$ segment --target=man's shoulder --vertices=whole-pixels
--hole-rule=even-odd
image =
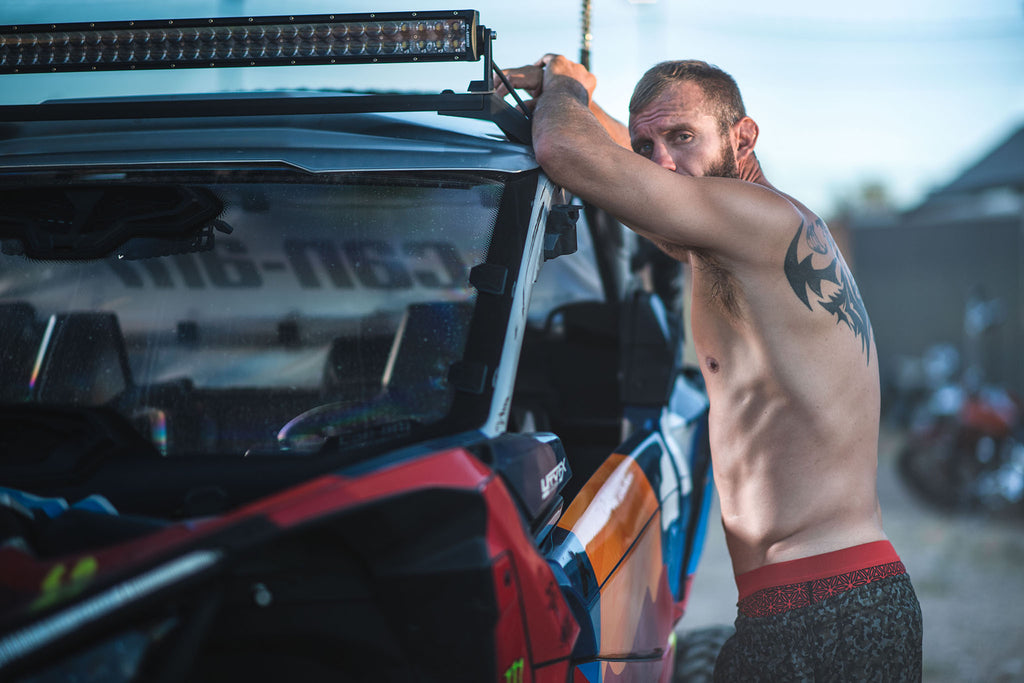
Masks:
[[[805,224],[824,225],[815,213],[793,198],[768,184],[728,178],[708,178],[709,184],[709,201],[715,205],[712,211],[718,219],[718,231],[713,242],[699,248],[702,261],[714,260],[718,265],[731,270],[776,261],[783,255],[795,233]]]

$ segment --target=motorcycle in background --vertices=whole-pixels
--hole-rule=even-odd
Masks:
[[[929,391],[910,414],[907,439],[898,457],[899,472],[908,487],[929,503],[946,510],[1010,513],[1024,511],[1024,403],[1003,386],[985,382],[979,350],[981,335],[1003,321],[1004,310],[1000,299],[987,300],[976,294],[970,298],[965,309],[966,364],[958,376],[959,353],[950,345],[935,345],[925,353],[921,366]]]

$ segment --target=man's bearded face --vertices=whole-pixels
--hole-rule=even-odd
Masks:
[[[739,178],[738,166],[730,143],[728,131],[722,137],[719,159],[710,162],[704,171],[704,176],[710,177]]]

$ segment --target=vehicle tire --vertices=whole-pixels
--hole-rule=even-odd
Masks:
[[[712,683],[713,673],[717,657],[724,643],[735,632],[733,626],[715,626],[680,633],[677,641],[675,662],[672,683]]]
[[[970,508],[969,482],[965,481],[961,463],[962,457],[960,451],[963,447],[964,437],[955,427],[941,426],[931,433],[909,440],[898,455],[898,470],[905,484],[924,501],[940,509],[951,511],[963,511]]]

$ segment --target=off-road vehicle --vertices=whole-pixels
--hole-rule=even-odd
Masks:
[[[699,556],[711,496],[706,397],[698,374],[682,366],[680,311],[640,285],[630,266],[633,240],[611,217],[574,202],[548,180],[531,154],[529,118],[492,92],[491,33],[472,11],[0,26],[0,78],[11,87],[27,72],[213,67],[371,62],[482,61],[484,77],[463,94],[363,94],[306,91],[97,98],[0,107],[0,679],[96,681],[251,680],[580,682],[670,680],[677,624]]]

